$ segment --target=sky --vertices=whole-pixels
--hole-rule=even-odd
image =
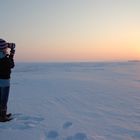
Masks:
[[[140,7],[140,0],[0,0],[0,37],[10,42],[16,42],[16,53],[15,57],[16,61],[23,62],[40,62],[63,61],[120,61],[136,59],[140,59]]]

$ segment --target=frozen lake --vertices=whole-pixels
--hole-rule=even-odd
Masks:
[[[99,62],[101,63],[17,63],[15,69],[13,70],[11,82],[11,91],[9,101],[9,108],[8,110],[14,114],[14,120],[6,123],[0,123],[0,139],[3,140],[65,140],[140,140],[140,62],[111,62],[105,63]]]

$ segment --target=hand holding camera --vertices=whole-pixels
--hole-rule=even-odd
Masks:
[[[10,53],[9,57],[12,58],[14,57],[15,51],[15,47],[16,47],[15,43],[6,43],[8,44],[8,48],[10,48]]]
[[[15,43],[8,43],[8,48],[12,49],[10,50],[10,54],[13,55],[15,54],[15,47],[16,47]]]

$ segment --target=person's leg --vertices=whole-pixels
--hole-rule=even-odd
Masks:
[[[7,108],[8,99],[9,97],[9,93],[10,87],[2,87],[1,90],[1,102],[2,108]]]
[[[8,121],[8,119],[6,115],[7,111],[7,106],[9,94],[9,89],[11,88],[7,87],[1,87],[1,94],[0,98],[1,106],[1,114],[0,112],[1,116],[0,114],[1,120],[0,121]]]
[[[1,94],[2,96],[1,91],[1,86],[0,89],[0,118],[2,114],[1,115],[2,105],[2,101]]]

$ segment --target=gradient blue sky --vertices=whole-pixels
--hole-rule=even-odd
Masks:
[[[1,0],[0,9],[0,18],[1,20],[0,25],[0,29],[1,37],[11,42],[15,42],[17,45],[16,61],[92,61],[119,60],[136,59],[140,59],[140,0]]]

